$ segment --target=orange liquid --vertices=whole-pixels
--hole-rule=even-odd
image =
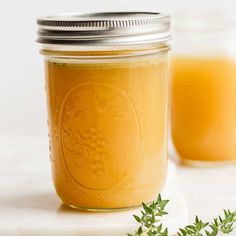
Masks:
[[[177,57],[173,59],[172,67],[171,96],[171,125],[172,139],[175,147],[178,153],[183,160],[220,162],[225,161],[236,161],[236,62],[228,58],[221,57],[209,58],[186,57]]]
[[[61,63],[46,61],[46,86],[48,101],[48,107],[51,149],[51,159],[54,183],[58,194],[65,204],[76,207],[105,209],[130,207],[139,205],[143,202],[152,201],[161,190],[165,180],[167,165],[167,99],[166,56],[162,59],[156,58],[144,60],[104,63],[83,64]]]

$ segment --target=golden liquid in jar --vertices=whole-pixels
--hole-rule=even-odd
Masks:
[[[226,57],[201,57],[177,56],[172,59],[171,102],[171,130],[173,143],[180,157],[184,161],[198,161],[221,162],[236,161],[236,61]]]
[[[151,202],[161,190],[165,180],[167,168],[167,69],[166,56],[158,56],[144,59],[97,63],[76,63],[55,61],[50,59],[45,61],[46,77],[46,84],[51,150],[51,160],[55,187],[59,196],[65,204],[75,207],[90,209],[106,209],[131,207],[139,205],[143,202]]]

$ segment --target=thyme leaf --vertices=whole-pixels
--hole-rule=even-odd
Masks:
[[[168,232],[168,228],[163,227],[163,225],[159,222],[164,215],[168,214],[165,209],[166,205],[168,204],[169,200],[163,200],[160,194],[159,194],[156,200],[149,204],[142,203],[142,210],[140,211],[141,215],[133,215],[134,219],[139,223],[138,229],[132,234],[126,234],[129,236],[170,236]],[[203,222],[197,215],[195,218],[195,222],[183,228],[180,228],[176,234],[176,235],[181,236],[216,236],[220,233],[224,235],[228,235],[232,233],[235,228],[236,222],[236,211],[233,212],[229,210],[224,210],[223,216],[219,216],[214,219],[213,222]]]

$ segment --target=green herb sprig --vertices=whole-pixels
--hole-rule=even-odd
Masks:
[[[220,233],[225,235],[230,234],[234,230],[236,219],[236,211],[234,212],[229,211],[231,210],[224,210],[224,214],[223,217],[219,216],[218,217],[214,219],[214,221],[210,223],[208,222],[205,223],[202,221],[196,216],[195,221],[192,225],[189,225],[182,229],[181,228],[179,233],[178,231],[178,236],[216,236]]]
[[[161,195],[159,194],[156,200],[149,204],[150,205],[143,203],[142,202],[143,210],[141,210],[141,217],[134,215],[133,216],[138,223],[140,224],[140,226],[137,231],[133,234],[128,234],[128,236],[141,236],[145,235],[152,236],[168,236],[168,230],[166,227],[164,230],[162,224],[156,225],[156,223],[160,221],[161,217],[167,214],[169,214],[165,211],[165,207],[169,201],[170,200],[162,200]]]
[[[156,200],[150,204],[142,203],[143,210],[141,210],[141,216],[133,215],[135,219],[140,225],[138,229],[132,234],[128,234],[128,236],[169,236],[168,229],[163,227],[163,225],[159,223],[161,219],[164,215],[169,214],[164,210],[169,200],[163,200],[160,194],[159,194]],[[224,210],[224,214],[221,218],[221,215],[214,219],[214,221],[210,223],[208,222],[204,222],[196,216],[194,223],[183,228],[180,228],[176,235],[181,236],[217,236],[220,232],[224,235],[228,235],[234,231],[236,220],[236,211],[232,212],[229,210]]]

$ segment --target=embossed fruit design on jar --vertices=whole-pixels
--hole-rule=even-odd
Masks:
[[[69,206],[89,210],[105,210],[138,206],[143,202],[151,202],[161,190],[164,184],[167,170],[167,90],[168,80],[167,53],[169,48],[166,42],[169,38],[169,17],[158,13],[95,13],[97,14],[59,16],[42,18],[38,18],[39,32],[38,41],[43,44],[42,54],[45,56],[46,88],[48,108],[48,117],[52,167],[54,183],[57,193],[64,203]]]

